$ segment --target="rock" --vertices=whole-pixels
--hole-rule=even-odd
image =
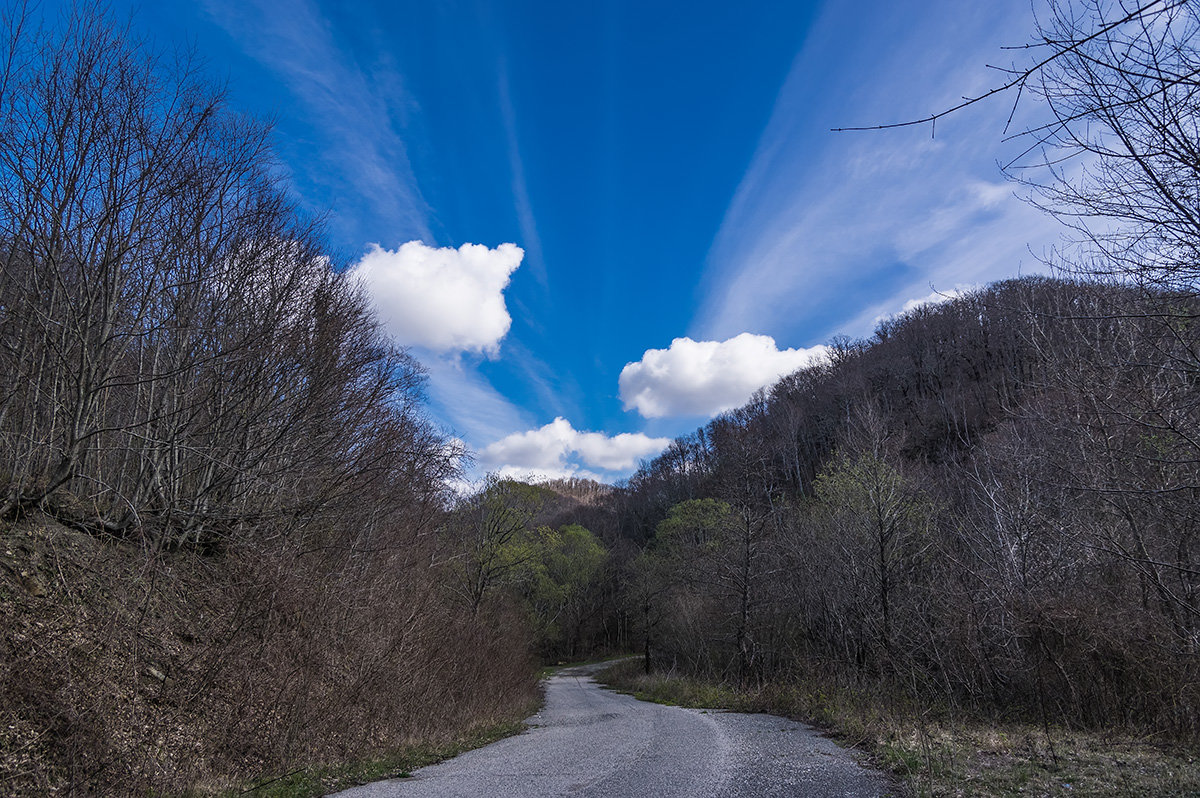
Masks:
[[[46,596],[46,588],[40,576],[37,572],[26,572],[22,571],[20,575],[20,581],[25,590],[32,596],[40,598]]]

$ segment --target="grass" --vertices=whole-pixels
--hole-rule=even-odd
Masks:
[[[916,704],[901,698],[814,681],[741,688],[685,676],[642,673],[638,662],[619,663],[597,675],[600,682],[644,700],[689,707],[772,713],[816,724],[844,744],[865,750],[877,766],[892,774],[907,794],[937,798],[953,796],[1095,796],[1106,798],[1141,796],[1200,796],[1200,765],[1193,751],[1125,733],[1072,730],[998,720],[952,713],[947,709]]]
[[[525,730],[525,723],[517,721],[481,727],[451,741],[438,744],[413,744],[379,756],[351,762],[312,766],[281,775],[257,780],[243,787],[218,793],[225,798],[246,794],[255,798],[314,798],[355,786],[388,779],[409,777],[414,770],[445,761],[467,751],[487,745]]]

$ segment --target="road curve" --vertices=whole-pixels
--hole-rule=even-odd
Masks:
[[[336,794],[345,798],[550,798],[554,796],[591,796],[609,798],[744,798],[795,796],[873,798],[893,794],[885,777],[858,764],[854,755],[802,724],[772,716],[696,710],[652,704],[600,688],[590,677],[596,665],[562,670],[548,680],[544,710],[528,720],[528,731],[415,772],[412,777],[378,782]]]

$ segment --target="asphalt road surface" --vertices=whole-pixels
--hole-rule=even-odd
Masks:
[[[774,716],[696,710],[656,705],[602,689],[590,677],[596,665],[563,670],[548,680],[545,709],[528,720],[528,731],[415,772],[411,777],[380,782],[337,793],[346,798],[483,798],[573,796],[616,798],[722,798],[802,796],[876,797],[894,794],[884,776],[859,764],[854,753],[840,747],[807,726]]]

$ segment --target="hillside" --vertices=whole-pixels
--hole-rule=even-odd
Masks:
[[[0,523],[0,794],[220,795],[247,792],[313,795],[410,770],[517,732],[547,694],[538,678],[567,663],[620,657],[604,678],[641,699],[787,715],[860,747],[919,794],[1196,794],[1200,787],[1200,48],[1200,2],[1039,0],[1032,20],[999,3],[921,9],[696,7],[687,15],[642,13],[631,27],[611,5],[565,4],[553,15],[512,4],[475,5],[448,18],[438,4],[171,4],[131,23],[128,4],[10,2],[0,14]],[[520,792],[528,775],[569,791],[696,789],[756,791],[755,770],[781,785],[810,765],[774,756],[810,733],[792,723],[778,746],[756,744],[768,721],[667,712],[575,682],[601,672],[594,662],[555,681],[555,722],[481,756]],[[996,85],[959,101],[964,59],[1020,22],[1029,40],[1009,48]],[[833,128],[848,103],[880,100],[897,122]],[[152,33],[196,32],[195,46],[159,46]],[[991,100],[1005,101],[998,132],[981,126]],[[706,776],[696,766],[736,749],[740,755]],[[278,127],[234,104],[280,110]],[[869,795],[892,789],[872,774]]]
[[[7,10],[0,23],[10,56],[0,66],[0,573],[0,793],[141,794],[229,788],[321,764],[384,756],[408,744],[434,744],[474,728],[522,718],[537,695],[528,624],[504,597],[487,595],[468,607],[444,585],[466,545],[442,529],[461,452],[425,415],[422,367],[383,332],[367,297],[328,254],[319,226],[299,211],[278,176],[268,127],[230,108],[222,91],[185,60],[158,59],[126,28],[85,3],[51,27],[38,25],[24,5]]]
[[[1200,477],[1192,431],[1200,427],[1195,379],[1195,300],[1182,294],[1146,293],[1109,285],[1034,278],[1005,282],[883,322],[871,340],[836,342],[831,361],[787,377],[741,409],[720,416],[644,466],[610,498],[615,529],[643,550],[626,564],[627,605],[640,613],[638,634],[657,666],[743,683],[795,678],[817,671],[853,682],[889,683],[915,699],[942,701],[1069,725],[1132,728],[1191,740],[1200,728],[1200,695],[1194,691],[1197,602],[1195,521]]]
[[[122,794],[240,788],[256,777],[395,751],[418,741],[427,746],[453,741],[475,730],[521,719],[537,697],[531,666],[519,644],[496,637],[489,628],[513,622],[500,612],[473,619],[440,603],[431,575],[421,567],[331,569],[331,558],[236,550],[215,558],[182,551],[149,556],[135,546],[68,529],[47,516],[36,516],[5,527],[0,558],[0,731],[0,780],[7,794]],[[403,616],[375,598],[384,590],[411,609]]]

